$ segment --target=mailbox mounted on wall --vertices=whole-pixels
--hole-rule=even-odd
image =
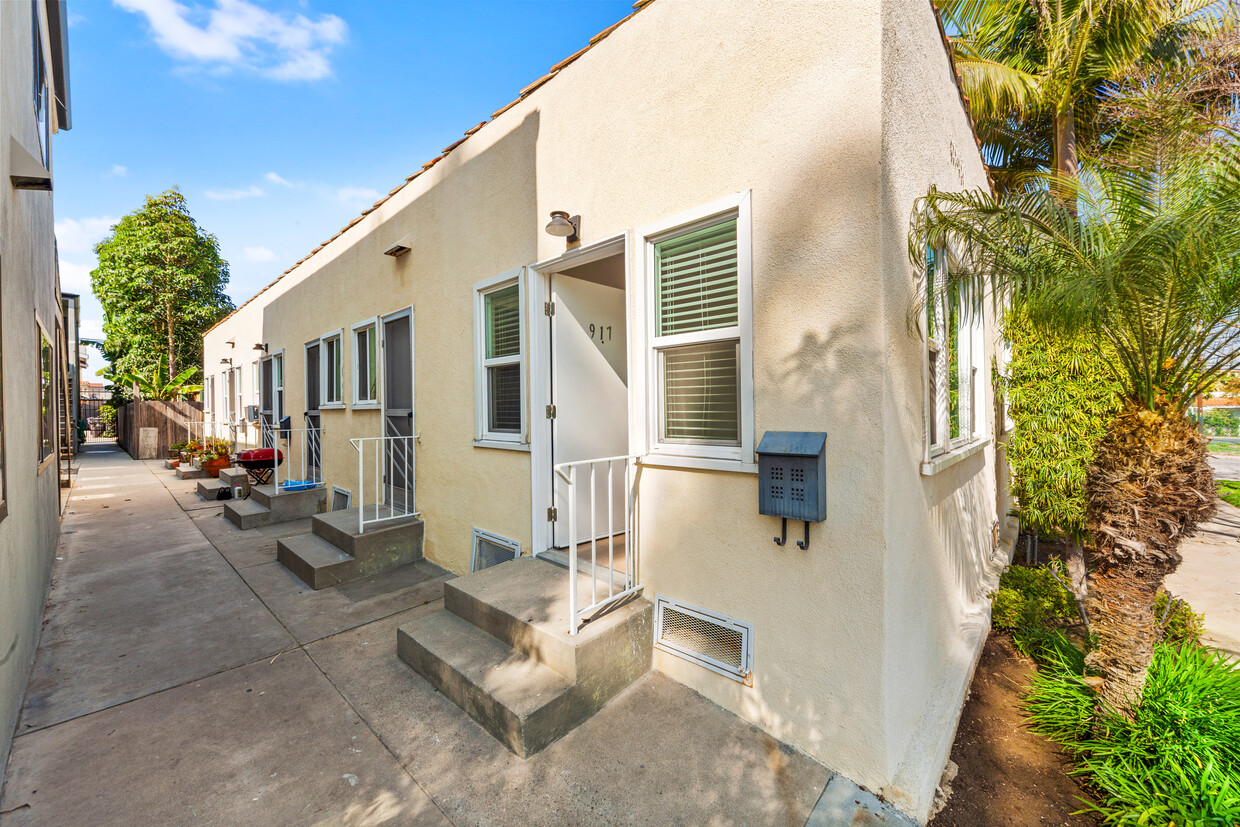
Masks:
[[[826,517],[825,449],[827,434],[814,432],[768,432],[764,434],[757,450],[759,462],[759,514],[778,517],[782,520],[781,536],[774,538],[777,546],[786,544],[788,519],[805,521],[805,540],[796,542],[798,547],[807,550],[809,539],[809,522],[822,522]]]

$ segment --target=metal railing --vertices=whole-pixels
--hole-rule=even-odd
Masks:
[[[261,447],[275,449],[283,454],[283,463],[273,462],[272,478],[276,495],[282,492],[282,485],[291,481],[308,482],[318,485],[323,485],[322,468],[322,428],[281,429],[268,423],[263,423],[260,434]]]
[[[231,452],[235,453],[237,449],[237,431],[238,425],[234,423],[203,420],[186,422],[186,442],[192,445],[202,443],[207,439],[223,439],[231,444]]]
[[[415,442],[417,435],[354,438],[349,441],[358,453],[358,533],[364,533],[367,526],[416,514],[414,494],[415,474]],[[371,516],[367,518],[366,483],[369,476],[373,476],[374,503],[371,508]],[[367,471],[367,457],[372,467]]]
[[[633,509],[636,501],[637,455],[628,455],[558,464],[553,470],[568,485],[569,565],[569,587],[570,635],[577,635],[583,618],[607,606],[639,593],[643,588],[638,582]],[[590,553],[588,572],[590,579],[589,605],[582,607],[579,591],[582,585],[579,578],[581,543],[578,529],[581,500],[586,499],[589,518],[588,540]],[[606,533],[600,533],[599,518],[602,509],[598,502],[598,478],[601,465],[606,479]],[[615,567],[615,548],[617,537],[623,537],[624,570],[622,577]],[[600,535],[606,542],[606,565],[600,575],[599,546]],[[588,488],[579,495],[578,469],[585,469],[588,474]],[[621,515],[615,515],[617,475],[621,486]],[[606,595],[600,596],[600,577],[605,581]]]

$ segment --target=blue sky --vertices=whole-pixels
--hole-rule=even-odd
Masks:
[[[180,186],[199,225],[217,236],[231,270],[230,295],[240,304],[451,143],[596,34],[629,13],[632,0],[440,0],[349,0],[69,0],[72,129],[54,138],[55,204],[63,290],[83,294],[83,337],[101,337],[102,310],[89,294],[89,271],[96,265],[92,249],[117,219],[141,206],[145,195]],[[92,350],[91,374],[104,363]]]

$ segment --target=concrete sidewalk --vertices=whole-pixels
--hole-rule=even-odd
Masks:
[[[1165,580],[1166,588],[1173,594],[1187,601],[1195,611],[1204,614],[1206,631],[1203,642],[1240,659],[1240,510],[1220,500],[1215,518],[1197,530],[1196,534],[1180,545],[1183,561],[1178,569]],[[1226,475],[1220,474],[1219,479],[1234,478],[1235,471],[1229,462]]]
[[[0,824],[34,824],[588,824],[805,824],[818,803],[814,823],[898,823],[893,814],[859,813],[852,790],[838,775],[829,795],[821,796],[832,774],[821,765],[655,672],[641,679],[582,726],[528,761],[514,756],[395,657],[395,628],[441,606],[444,572],[425,562],[315,593],[275,562],[276,537],[309,529],[298,523],[240,532],[221,518],[221,505],[198,499],[192,481],[179,481],[159,463],[137,463],[111,446],[89,446],[81,456],[81,470],[64,518],[62,543],[38,653],[0,799]]]

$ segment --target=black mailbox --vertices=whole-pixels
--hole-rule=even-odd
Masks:
[[[808,523],[826,520],[826,495],[825,462],[826,434],[810,432],[765,432],[757,450],[759,461],[759,514],[783,518],[783,536],[775,539],[777,544],[783,545],[786,540],[786,520],[791,519],[805,521],[805,541],[797,541],[800,548],[808,548]]]

